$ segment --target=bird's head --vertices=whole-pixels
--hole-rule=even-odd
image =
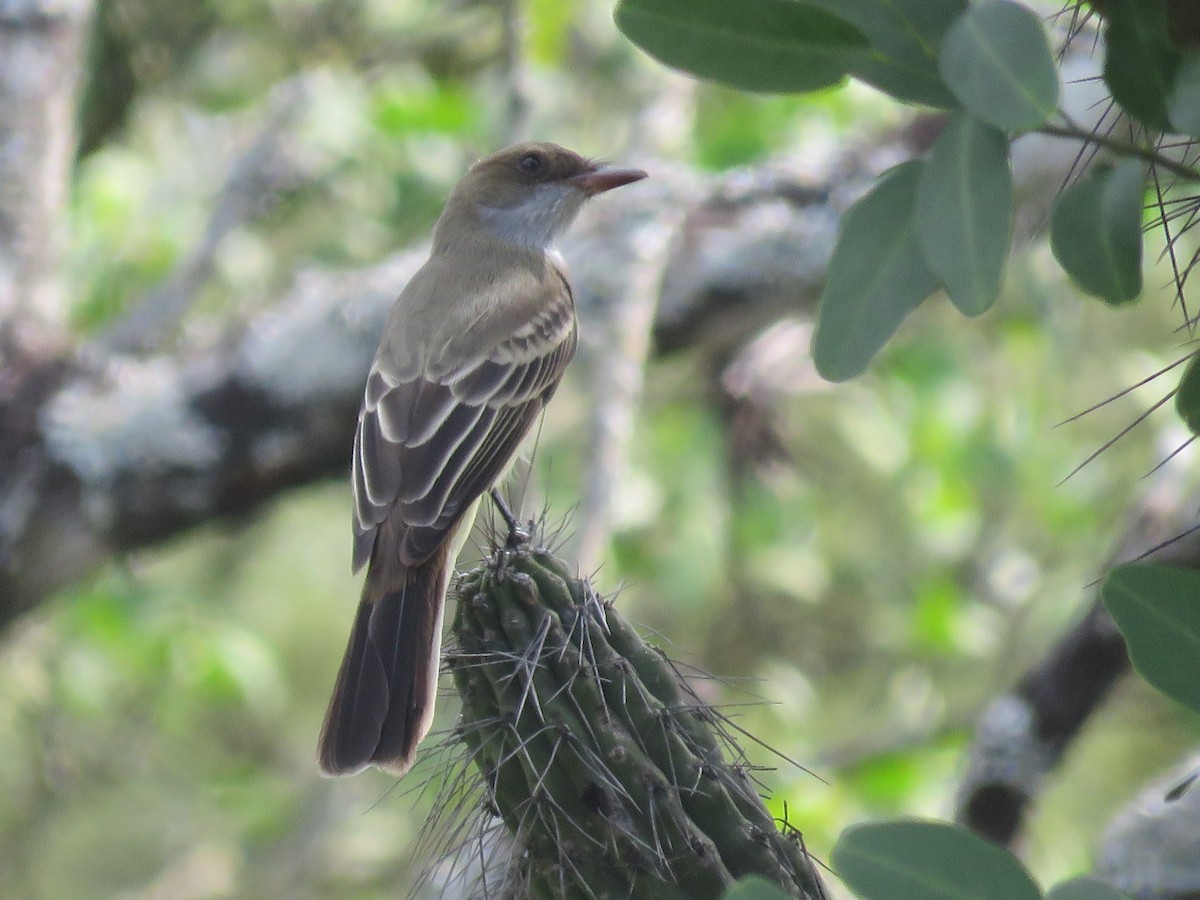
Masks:
[[[556,144],[545,142],[525,142],[506,148],[473,165],[451,194],[439,230],[466,214],[464,219],[502,239],[523,246],[544,248],[569,226],[587,198],[645,178],[647,173],[637,169],[612,167],[586,158]]]

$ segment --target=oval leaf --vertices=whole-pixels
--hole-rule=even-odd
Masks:
[[[1112,95],[1125,111],[1153,129],[1166,130],[1171,126],[1168,120],[1168,103],[1181,57],[1169,40],[1166,4],[1159,2],[1147,2],[1143,0],[1106,0],[1104,9],[1106,54],[1103,75]]]
[[[845,380],[860,374],[899,326],[903,319],[937,288],[937,280],[925,263],[916,235],[915,204],[922,163],[911,160],[887,171],[870,191],[851,206],[843,216],[822,297],[812,351],[816,367],[823,377],[832,381]]]
[[[1046,900],[1130,900],[1127,896],[1104,883],[1094,879],[1083,877],[1061,883],[1053,888],[1047,895]]]
[[[1128,302],[1136,298],[1141,289],[1143,191],[1146,171],[1144,162],[1127,158],[1113,167],[1098,166],[1064,190],[1056,203],[1051,222],[1051,245],[1055,256],[1063,268],[1082,289],[1114,305]]]
[[[1136,668],[1148,682],[1173,699],[1195,711],[1200,712],[1200,572],[1175,566],[1152,563],[1131,563],[1115,567],[1108,575],[1102,588],[1102,599],[1126,639],[1131,660]]]
[[[789,900],[790,895],[779,887],[758,876],[749,876],[740,880],[723,895],[722,900]]]
[[[904,102],[955,108],[959,103],[943,81],[938,70],[938,54],[943,37],[950,25],[967,6],[967,0],[891,0],[887,4],[875,0],[809,0],[813,5],[818,6],[854,25],[869,41],[873,52],[864,55],[850,70],[850,74]]]
[[[968,116],[958,116],[947,125],[934,145],[923,168],[918,190],[917,207],[918,237],[927,262],[945,286],[953,304],[967,316],[979,315],[990,307],[998,295],[1011,240],[1012,180],[1008,157],[1009,142],[1005,134]]]
[[[943,822],[903,820],[851,826],[842,833],[832,853],[833,868],[861,900],[1040,900],[1040,891],[1017,859],[1001,848],[964,829]]]
[[[1200,353],[1192,355],[1181,378],[1175,394],[1175,406],[1178,414],[1193,434],[1200,434]]]
[[[1200,53],[1193,52],[1183,58],[1176,73],[1168,101],[1169,118],[1175,131],[1194,136],[1200,135]]]
[[[971,7],[954,22],[945,38],[939,68],[943,79],[965,107],[978,118],[1006,131],[1020,131],[1035,128],[1047,121],[1055,114],[1059,91],[1057,68],[1041,22],[1032,10],[1007,0],[988,0]]]
[[[741,89],[763,92],[801,92],[819,89],[838,83],[868,46],[865,36],[841,19],[813,6],[788,0],[620,0],[614,15],[618,28],[640,48],[667,65]]]

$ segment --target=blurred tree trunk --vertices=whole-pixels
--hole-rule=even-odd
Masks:
[[[51,328],[60,324],[62,312],[59,259],[64,229],[63,215],[70,181],[69,174],[76,143],[75,118],[87,30],[93,10],[92,0],[13,0],[0,5],[0,320],[6,327]]]

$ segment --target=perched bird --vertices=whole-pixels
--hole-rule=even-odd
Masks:
[[[503,478],[527,434],[557,387],[578,342],[575,306],[563,261],[551,246],[589,197],[647,177],[642,170],[604,166],[552,143],[521,143],[475,163],[452,192],[434,229],[431,256],[395,300],[367,381],[353,448],[354,570],[368,566],[363,593],[319,740],[319,765],[327,775],[353,774],[371,763],[400,775],[411,767],[417,745],[430,728],[434,707],[445,597],[456,556],[469,531],[480,496]]]

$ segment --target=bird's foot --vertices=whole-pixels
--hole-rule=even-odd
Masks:
[[[523,528],[509,506],[500,493],[498,489],[492,487],[490,494],[492,500],[508,528],[507,548],[514,549],[527,543],[531,539],[532,521],[529,528]]]

